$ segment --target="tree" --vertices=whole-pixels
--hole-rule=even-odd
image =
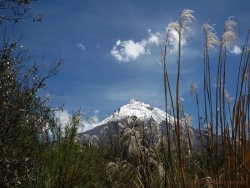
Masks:
[[[18,43],[9,43],[5,41],[1,50],[0,51],[0,154],[1,152],[0,159],[0,185],[15,186],[22,184],[32,184],[36,173],[36,168],[33,167],[38,163],[39,163],[37,155],[39,151],[40,144],[44,139],[48,139],[48,131],[49,127],[54,125],[54,117],[53,108],[48,105],[48,98],[43,99],[42,97],[38,95],[38,91],[45,86],[45,81],[56,74],[62,61],[58,60],[45,76],[40,74],[39,75],[38,67],[32,64],[28,67],[28,59],[24,52],[19,47]]]
[[[55,125],[54,110],[48,103],[49,98],[43,98],[38,94],[39,90],[43,88],[47,79],[57,74],[58,69],[62,62],[61,60],[56,60],[54,65],[50,68],[47,74],[43,75],[39,72],[39,67],[32,63],[27,52],[21,48],[19,42],[13,41],[9,41],[5,35],[2,40],[2,46],[0,49],[0,170],[0,186],[4,187],[25,186],[34,184],[36,177],[39,172],[39,165],[40,161],[39,154],[42,150],[44,140],[49,138],[49,129]],[[12,24],[18,22],[27,17],[30,17],[28,12],[29,8],[29,3],[33,0],[0,0],[0,7],[1,13],[0,20],[1,28],[8,30],[8,25],[2,25],[6,22]]]

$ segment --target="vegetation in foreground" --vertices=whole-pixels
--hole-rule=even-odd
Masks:
[[[179,93],[182,59],[182,41],[194,20],[193,11],[185,9],[181,14],[179,20],[169,25],[167,36],[163,46],[163,63],[166,110],[169,105],[175,118],[173,132],[170,123],[166,124],[166,133],[162,134],[158,130],[159,125],[152,125],[150,129],[144,124],[135,119],[130,120],[125,124],[120,125],[120,132],[110,137],[112,141],[110,145],[104,145],[90,139],[88,143],[82,143],[76,139],[76,132],[80,122],[81,113],[74,114],[66,126],[62,127],[54,115],[56,109],[50,106],[48,97],[42,98],[39,92],[45,85],[47,79],[56,75],[59,67],[62,62],[57,59],[47,73],[42,75],[36,65],[30,62],[29,55],[19,47],[19,43],[3,39],[0,54],[0,174],[0,187],[154,187],[198,187],[202,186],[233,187],[246,187],[250,185],[249,171],[250,167],[249,130],[250,115],[249,108],[250,96],[249,31],[243,48],[236,77],[237,83],[234,100],[230,102],[226,91],[227,71],[227,51],[237,38],[235,31],[236,23],[231,19],[227,20],[224,27],[224,33],[219,40],[213,32],[213,27],[207,24],[204,25],[204,88],[203,97],[199,99],[195,84],[192,85],[191,90],[195,97],[199,122],[200,140],[200,150],[192,149],[192,136],[188,125],[184,126],[187,131],[183,131],[183,126],[189,120],[182,111]],[[167,59],[173,40],[178,40],[178,65],[175,90],[171,88],[167,70]],[[210,60],[209,55],[211,47],[217,47],[219,51],[216,75],[212,75],[210,68]],[[3,1],[12,12],[24,10],[29,1]],[[12,17],[6,17],[6,21],[13,22],[19,21],[26,12],[24,11]],[[217,86],[212,92],[211,81],[212,76],[216,76]],[[206,133],[202,129],[202,119],[205,123]],[[152,137],[152,128],[154,132],[158,132],[157,137]],[[173,32],[178,32],[178,39],[174,38]],[[201,136],[205,133],[205,139]],[[184,132],[187,136],[183,136]]]

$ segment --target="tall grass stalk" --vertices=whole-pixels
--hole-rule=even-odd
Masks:
[[[193,23],[194,19],[193,12],[192,10],[184,9],[181,14],[180,18],[177,24],[173,26],[175,27],[175,29],[178,33],[178,63],[176,83],[176,96],[175,94],[176,100],[176,116],[177,122],[175,127],[177,143],[177,147],[179,162],[181,179],[182,183],[182,186],[185,187],[184,164],[183,166],[183,164],[181,148],[180,131],[180,98],[179,94],[180,82],[181,60],[182,42],[182,41],[184,37],[183,35],[184,33],[185,32],[190,30],[190,25]]]
[[[177,42],[178,62],[177,67],[177,71],[175,97],[175,106],[173,100],[167,72],[166,69],[166,51],[169,46],[167,45],[164,46],[163,55],[163,60],[164,80],[165,102],[166,110],[168,105],[167,98],[168,94],[167,93],[167,87],[169,90],[169,94],[171,98],[171,103],[172,109],[174,113],[175,125],[175,129],[176,137],[175,135],[177,146],[177,155],[179,163],[179,173],[182,187],[186,187],[185,186],[184,163],[182,157],[181,144],[180,123],[181,116],[180,107],[180,97],[179,93],[180,83],[180,79],[181,73],[180,75],[181,67],[181,62],[182,40],[185,39],[187,32],[190,32],[190,27],[194,21],[195,19],[193,15],[193,11],[188,9],[184,9],[181,14],[178,22],[174,22],[169,25],[167,33],[167,39],[166,43],[168,44],[174,41],[175,39]],[[177,39],[173,37],[173,32],[175,32],[179,35]],[[170,141],[168,137],[168,146],[171,146]],[[169,133],[168,127],[167,125],[167,129]],[[170,150],[167,152],[170,153]],[[168,155],[171,157],[171,154]],[[172,172],[173,174],[173,170],[171,170]],[[167,120],[166,123],[168,122]]]
[[[228,60],[228,53],[234,46],[238,37],[235,31],[237,23],[231,17],[225,22],[223,34],[219,40],[214,31],[214,27],[206,23],[203,25],[204,37],[203,86],[203,102],[199,104],[199,99],[196,87],[193,83],[191,87],[192,92],[195,96],[197,110],[201,153],[194,150],[191,155],[200,155],[199,161],[201,166],[196,161],[184,160],[186,150],[182,148],[181,133],[181,127],[183,122],[181,121],[182,111],[179,91],[180,85],[182,57],[182,41],[186,37],[185,32],[191,28],[189,26],[195,21],[191,10],[183,10],[178,22],[171,23],[168,28],[166,45],[164,46],[162,55],[163,59],[164,92],[165,96],[165,109],[167,113],[167,106],[170,105],[173,112],[174,118],[176,146],[176,155],[178,159],[178,163],[179,167],[177,173],[171,166],[175,164],[170,149],[171,143],[169,131],[170,127],[167,126],[168,155],[170,160],[171,176],[173,177],[180,176],[181,184],[176,183],[176,186],[186,187],[187,183],[185,179],[189,176],[186,167],[193,163],[203,174],[203,178],[210,178],[218,182],[223,181],[225,186],[232,187],[229,182],[246,180],[250,184],[249,175],[250,161],[249,157],[250,151],[249,134],[250,106],[249,108],[250,96],[250,65],[249,60],[250,56],[249,43],[249,30],[242,51],[237,77],[237,82],[234,99],[232,99],[227,90],[226,86],[228,82],[227,68]],[[173,101],[172,90],[169,80],[167,68],[167,52],[170,47],[169,43],[174,42],[168,34],[172,32],[178,32],[177,46],[178,58],[175,94],[176,99]],[[210,64],[210,50],[219,48],[218,57],[218,62],[215,77],[216,84],[215,93],[212,89],[212,78],[214,77]],[[205,132],[202,130],[200,104],[204,110],[204,122],[207,127],[207,142],[203,140]],[[170,95],[170,100],[167,99]]]

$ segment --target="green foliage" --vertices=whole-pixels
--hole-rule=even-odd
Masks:
[[[80,144],[75,138],[78,126],[81,118],[80,113],[75,114],[64,128],[61,128],[54,117],[54,109],[48,105],[48,98],[43,99],[37,92],[45,86],[45,80],[56,74],[61,61],[56,62],[55,66],[52,67],[45,76],[39,74],[38,67],[33,64],[28,66],[28,58],[18,47],[16,43],[9,44],[5,42],[0,53],[0,124],[0,178],[0,183],[1,187],[13,187],[17,186],[32,187],[82,187],[83,185],[89,187],[100,187],[105,184],[105,170],[107,151],[105,148],[99,148],[89,145]],[[51,141],[53,131],[55,140]]]
[[[65,129],[64,137],[59,137],[59,139],[53,142],[45,143],[43,147],[45,148],[41,156],[43,166],[42,164],[40,171],[40,174],[35,187],[102,187],[105,182],[105,150],[106,149],[102,148],[93,147],[90,145],[82,144],[77,140],[75,138],[77,127],[79,124],[79,113],[72,116],[71,120],[68,124]],[[57,134],[62,134],[60,130],[57,130],[60,132]]]
[[[26,57],[20,55],[21,51],[18,49],[18,45],[14,43],[9,44],[5,41],[0,52],[0,130],[0,150],[1,154],[0,158],[1,174],[1,178],[0,183],[13,186],[20,184],[28,184],[32,182],[35,174],[34,165],[37,161],[35,157],[39,142],[38,138],[46,127],[47,122],[52,120],[51,108],[45,104],[47,102],[37,95],[37,91],[44,85],[44,78],[37,75],[37,67],[33,66],[25,68],[24,62]]]

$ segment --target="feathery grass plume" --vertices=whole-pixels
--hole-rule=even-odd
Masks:
[[[179,22],[170,22],[172,23],[168,24],[167,31],[167,40],[166,38],[167,48],[172,47],[172,49],[178,50],[178,44],[180,41],[180,46],[182,46],[185,40],[181,40],[183,36],[183,33],[187,34],[183,37],[187,39],[188,39],[188,33],[192,33],[191,25],[192,25],[195,20],[195,17],[193,16],[194,10],[184,9],[181,14]]]
[[[226,99],[228,103],[231,101],[231,98],[227,90],[225,88],[224,90],[224,94]]]
[[[195,94],[197,89],[197,85],[194,83],[192,83],[190,87],[190,91],[191,95],[194,95]]]
[[[238,38],[236,31],[235,31],[237,24],[232,18],[233,17],[229,17],[225,23],[224,26],[224,32],[222,36],[222,45],[223,47],[228,46],[230,47],[235,44]]]
[[[142,141],[141,136],[139,131],[138,129],[137,131],[135,127],[129,128],[125,128],[122,133],[122,138],[127,149],[127,151],[129,155],[138,155],[138,157],[141,153],[140,148]]]
[[[177,37],[179,33],[179,24],[176,22],[170,22],[172,23],[168,24],[166,31],[167,29],[167,36],[166,40],[167,44],[170,42],[178,40],[178,37]]]
[[[194,11],[189,9],[184,9],[181,14],[180,20],[179,23],[179,35],[181,31],[181,30],[185,32],[192,32],[191,26],[194,22],[195,21],[195,17],[193,15]]]
[[[214,27],[207,23],[204,23],[202,27],[205,34],[205,39],[206,43],[204,44],[207,46],[205,46],[207,50],[212,49],[216,49],[220,43],[218,38],[214,32]]]
[[[118,159],[114,162],[110,162],[106,164],[106,168],[105,170],[107,174],[107,181],[111,183],[112,187],[124,187],[125,185],[129,186],[129,185],[134,187],[139,187],[139,185],[143,186],[142,181],[141,183],[139,179],[138,181],[139,181],[138,183],[134,177],[135,175],[136,177],[136,173],[134,169],[132,168],[134,167],[132,163],[131,165],[128,161],[120,159]]]
[[[234,17],[230,16],[232,17],[229,17],[225,23],[224,27],[225,31],[234,31],[235,30],[237,25],[236,20],[235,22],[232,18]]]
[[[166,43],[166,47],[171,51],[169,52],[173,51],[177,51],[178,50],[179,30],[179,24],[176,22],[170,22],[172,23],[168,24],[167,29],[166,27],[167,32]]]
[[[100,142],[98,137],[95,135],[93,135],[89,137],[88,143],[89,147],[96,146],[94,147],[98,147]]]

